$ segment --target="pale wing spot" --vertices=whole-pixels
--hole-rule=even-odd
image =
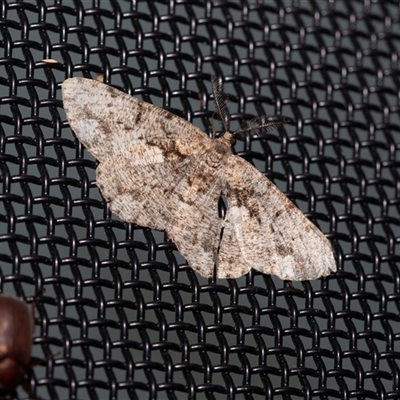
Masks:
[[[87,120],[76,120],[74,126],[75,130],[80,132],[80,134],[82,142],[90,143],[91,141],[95,140],[96,136],[100,134],[98,130],[99,124],[97,120],[89,119],[85,119]]]

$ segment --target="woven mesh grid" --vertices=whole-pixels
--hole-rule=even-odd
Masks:
[[[44,399],[140,399],[214,399],[314,398],[400,399],[399,234],[399,65],[400,15],[397,2],[269,1],[15,1],[0,0],[0,96],[1,183],[0,206],[0,290],[30,299],[38,289],[45,289],[37,304],[33,355],[48,360],[31,373],[31,389]],[[276,183],[332,240],[340,271],[325,280],[297,283],[291,289],[278,279],[254,271],[237,280],[207,280],[194,273],[164,234],[124,223],[109,212],[95,184],[95,161],[75,138],[66,121],[62,107],[60,84],[71,75],[99,78],[131,94],[168,109],[210,132],[210,116],[215,106],[210,99],[210,71],[224,78],[230,96],[233,124],[256,115],[280,113],[293,118],[297,123],[263,137],[238,140],[234,150]]]

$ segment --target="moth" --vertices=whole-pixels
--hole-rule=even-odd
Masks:
[[[215,266],[217,278],[237,278],[253,269],[287,280],[309,280],[328,275],[336,270],[336,263],[329,241],[279,189],[250,163],[232,153],[231,146],[236,135],[283,125],[291,119],[279,116],[257,118],[246,128],[232,134],[229,131],[229,113],[226,94],[219,79],[213,78],[213,93],[224,132],[220,137],[209,138],[202,130],[185,120],[167,111],[133,97],[98,81],[81,78],[71,78],[63,82],[62,89],[64,108],[70,125],[79,140],[98,161],[96,182],[111,211],[125,221],[158,230],[165,230],[192,268],[205,278],[213,276]],[[226,197],[227,211],[224,219],[218,217],[217,206],[221,195]]]

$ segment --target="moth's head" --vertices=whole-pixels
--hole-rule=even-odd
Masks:
[[[231,132],[227,131],[223,133],[221,133],[218,137],[224,142],[230,146],[234,146],[236,142],[236,138],[235,137]]]

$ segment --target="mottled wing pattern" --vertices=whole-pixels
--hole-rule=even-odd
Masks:
[[[221,175],[215,174],[215,170],[206,172],[207,166],[201,162],[202,155],[189,156],[183,161],[148,165],[140,167],[140,174],[136,180],[128,159],[125,165],[118,167],[101,162],[97,172],[97,182],[103,195],[109,203],[110,210],[119,215],[124,221],[137,223],[142,226],[148,226],[154,229],[165,230],[176,245],[178,249],[187,260],[190,266],[203,276],[208,277],[212,276],[217,255],[217,251],[223,222],[218,216],[218,202],[222,189]],[[146,182],[142,180],[142,175],[146,176]],[[207,179],[205,183],[203,177]]]
[[[169,236],[174,242],[181,253],[187,260],[190,266],[204,277],[211,277],[214,271],[214,267],[217,260],[217,253],[223,221],[218,214],[218,202],[225,183],[219,169],[212,168],[206,159],[208,155],[205,151],[192,156],[193,161],[186,170],[183,178],[177,185],[167,206],[170,213],[168,217],[168,223],[165,228]]]
[[[129,158],[136,154],[132,163],[139,165],[145,165],[151,162],[163,162],[196,153],[204,148],[206,143],[211,141],[204,132],[187,121],[167,111],[133,97],[110,86],[91,79],[79,78],[70,78],[63,82],[62,87],[64,107],[71,127],[79,139],[91,153],[100,161],[114,159],[118,156]]]
[[[184,173],[193,161],[189,156],[197,153],[206,147],[210,140],[202,131],[186,121],[162,109],[128,95],[112,87],[93,80],[81,78],[72,78],[65,81],[62,86],[64,106],[70,125],[78,138],[99,161],[96,181],[111,210],[124,220],[155,229],[164,230],[169,214],[174,191],[181,180],[186,178]]]
[[[239,276],[253,268],[264,273],[275,275],[282,279],[295,280],[310,280],[325,276],[336,270],[336,264],[332,251],[330,243],[318,228],[306,218],[300,210],[270,181],[261,173],[247,162],[239,157],[233,155],[228,158],[225,170],[226,186],[226,195],[228,202],[228,210],[224,225],[224,231],[218,261],[217,274],[219,278],[235,278]],[[235,254],[234,261],[230,254],[232,250]]]
[[[98,160],[97,183],[111,210],[126,221],[160,230],[165,230],[192,267],[204,277],[212,276],[215,262],[219,278],[236,278],[254,268],[262,272],[276,275],[282,279],[299,280],[315,279],[336,270],[336,265],[329,241],[268,179],[247,162],[231,153],[229,132],[214,140],[209,139],[204,132],[188,122],[164,110],[139,100],[102,83],[82,78],[71,78],[62,84],[64,107],[71,127],[79,139]],[[222,192],[228,198],[228,210],[225,220],[218,218],[218,200]],[[223,232],[221,244],[220,239],[222,226]]]
[[[176,187],[185,177],[176,171],[188,168],[190,163],[189,159],[166,163],[150,163],[146,165],[137,166],[132,159],[120,157],[117,163],[111,160],[101,162],[97,169],[96,182],[111,211],[119,216],[122,220],[159,230],[165,230],[168,219],[171,213],[170,207]]]

